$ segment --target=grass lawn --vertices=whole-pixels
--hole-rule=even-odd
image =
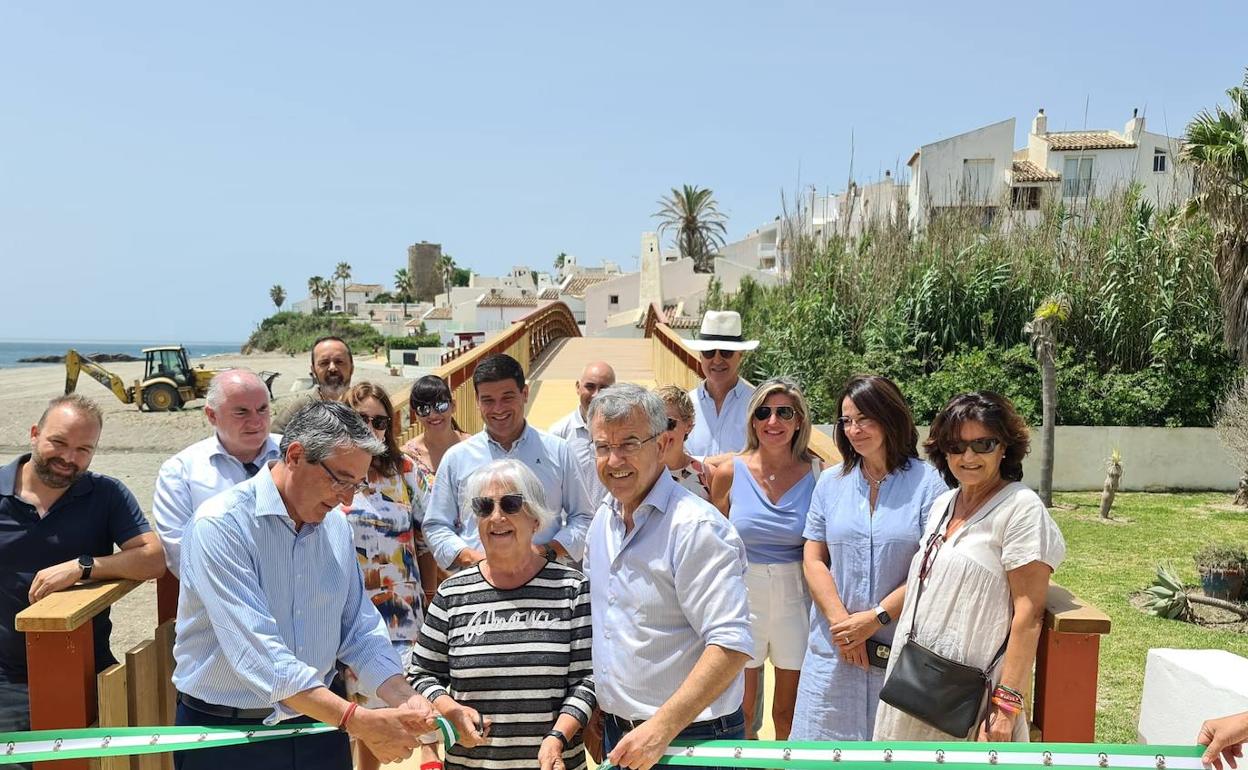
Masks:
[[[1224,649],[1248,657],[1248,635],[1206,628],[1188,623],[1153,618],[1135,609],[1129,601],[1132,593],[1152,583],[1157,562],[1171,562],[1185,583],[1199,582],[1192,554],[1209,542],[1248,544],[1248,512],[1229,510],[1230,494],[1119,493],[1112,515],[1124,523],[1101,523],[1098,519],[1099,493],[1058,493],[1054,504],[1076,504],[1077,509],[1052,511],[1067,541],[1067,558],[1053,579],[1112,617],[1112,632],[1101,641],[1096,738],[1100,742],[1134,743],[1148,648]]]

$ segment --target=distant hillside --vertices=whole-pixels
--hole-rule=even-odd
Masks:
[[[343,315],[326,313],[311,315],[289,311],[283,311],[266,318],[252,334],[242,348],[243,353],[279,351],[290,353],[308,352],[317,338],[325,336],[336,336],[342,338],[355,354],[369,354],[383,347],[385,343],[384,337],[368,325],[353,322]]]

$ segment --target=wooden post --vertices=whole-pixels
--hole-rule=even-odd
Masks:
[[[96,691],[93,622],[88,621],[69,632],[27,632],[26,637],[31,729],[46,730],[60,728],[79,728],[93,724],[96,717]],[[89,763],[87,758],[33,763],[38,770],[87,770]]]
[[[109,667],[97,677],[99,727],[129,726],[128,690],[127,685],[127,672],[124,662]],[[130,770],[130,757],[100,757],[100,770]]]
[[[163,623],[168,620],[176,619],[180,583],[178,579],[172,572],[167,571],[156,581],[157,599],[157,624]]]
[[[1094,742],[1099,659],[1099,638],[1110,631],[1110,619],[1105,614],[1081,601],[1061,586],[1050,584],[1046,605],[1046,615],[1037,652],[1034,697],[1034,720],[1045,742]]]
[[[131,721],[134,726],[163,725],[160,694],[161,686],[159,679],[162,667],[160,651],[153,640],[146,640],[126,653],[128,704]],[[162,770],[162,754],[142,754],[131,757],[131,770]]]

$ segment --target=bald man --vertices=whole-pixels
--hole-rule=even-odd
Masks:
[[[180,576],[179,563],[183,531],[192,518],[197,507],[208,499],[255,475],[263,464],[279,458],[279,437],[270,433],[270,402],[268,390],[259,376],[247,369],[228,369],[216,375],[209,385],[204,413],[214,430],[213,435],[188,447],[166,461],[160,469],[154,496],[153,513],[158,534],[164,546],[167,566],[175,576]]]
[[[598,476],[593,446],[586,420],[589,404],[598,392],[615,384],[616,376],[612,367],[604,361],[595,361],[586,365],[575,385],[579,401],[579,407],[550,427],[550,433],[566,440],[572,446],[591,498],[592,510],[596,510],[607,493]]]

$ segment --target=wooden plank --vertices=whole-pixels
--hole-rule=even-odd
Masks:
[[[18,613],[16,617],[16,630],[24,632],[67,632],[77,629],[101,611],[114,603],[141,584],[138,580],[118,580],[94,582],[74,586],[50,595]]]
[[[97,677],[99,727],[129,726],[128,690],[127,685],[127,671],[124,663],[117,663],[102,672]],[[100,770],[130,770],[130,761],[128,757],[104,757],[99,759]]]
[[[68,632],[26,632],[26,643],[31,729],[84,728],[96,721],[96,685],[93,625],[89,620]],[[86,758],[33,763],[37,770],[87,770],[90,762]]]
[[[175,620],[167,620],[159,625],[155,632],[154,641],[158,651],[160,667],[158,684],[160,702],[161,724],[174,725],[176,713],[176,692],[172,682],[172,675],[174,667],[173,648],[175,636],[174,632]],[[173,770],[172,753],[161,754],[163,770]]]
[[[1040,728],[1045,742],[1089,743],[1094,741],[1098,677],[1100,634],[1061,633],[1046,628],[1042,630],[1037,652],[1034,698],[1034,723]]]
[[[177,577],[169,570],[156,580],[157,602],[157,622],[159,623],[176,618],[178,601],[180,590],[180,583]]]
[[[1045,628],[1060,633],[1087,634],[1109,634],[1111,629],[1110,617],[1098,609],[1084,602],[1062,586],[1050,582],[1046,599]]]
[[[126,653],[127,681],[127,700],[132,726],[158,725],[163,723],[160,702],[160,651],[154,640],[146,640]],[[131,770],[162,770],[162,754],[145,754],[131,757]]]

